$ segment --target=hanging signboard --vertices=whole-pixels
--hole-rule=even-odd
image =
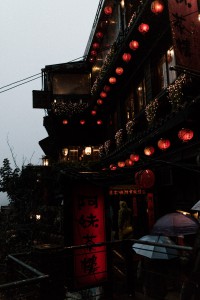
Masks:
[[[114,186],[110,186],[109,191],[109,195],[135,195],[146,194],[146,191],[143,189],[135,185],[116,185]]]
[[[74,245],[87,245],[87,248],[77,249],[74,252],[74,286],[79,289],[81,288],[99,285],[107,279],[106,247],[107,246],[90,247],[94,244],[104,242],[106,241],[105,230],[105,220],[104,197],[103,190],[99,187],[88,184],[78,184],[74,187],[73,194],[73,227]]]
[[[169,15],[171,24],[172,34],[176,59],[176,65],[188,68],[195,71],[199,71],[200,65],[199,55],[200,51],[200,23],[198,20],[198,15],[197,0],[187,0],[183,1],[179,0],[168,0],[169,11]]]

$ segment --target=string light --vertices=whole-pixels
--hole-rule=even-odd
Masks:
[[[157,99],[154,99],[153,101],[146,106],[145,111],[147,121],[150,123],[153,121],[156,115],[157,109],[159,104]]]
[[[78,114],[82,112],[88,107],[88,103],[81,103],[69,101],[65,102],[64,100],[54,100],[52,104],[52,109],[56,115],[71,115]]]

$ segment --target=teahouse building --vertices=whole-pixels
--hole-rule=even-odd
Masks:
[[[200,92],[199,88],[200,78],[200,24],[198,20],[199,1],[195,0],[182,1],[170,0],[133,0],[100,0],[83,60],[79,61],[47,66],[42,70],[43,84],[41,91],[33,91],[33,108],[45,109],[44,123],[48,136],[39,142],[44,154],[45,165],[52,170],[52,174],[59,183],[60,190],[63,194],[65,210],[65,245],[91,244],[111,240],[111,231],[117,231],[117,215],[120,200],[125,200],[133,211],[135,223],[135,236],[139,237],[149,232],[156,219],[166,213],[178,210],[190,210],[200,197]],[[78,288],[106,281],[107,275],[106,247],[102,251],[88,250],[87,256],[93,261],[93,269],[89,271],[85,253],[79,251],[74,266],[75,278],[74,285]]]

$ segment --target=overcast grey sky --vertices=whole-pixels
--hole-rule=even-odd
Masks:
[[[1,1],[0,18],[0,34],[1,38],[0,55],[0,88],[11,83],[39,73],[44,66],[47,65],[67,62],[83,56],[89,37],[99,2],[98,0],[16,0]],[[41,90],[41,79],[38,79],[5,92],[4,89],[0,89],[0,99],[1,103],[0,110],[0,168],[4,158],[8,158],[14,169],[14,163],[9,146],[12,148],[12,152],[19,167],[21,168],[22,164],[41,164],[41,158],[44,153],[38,145],[38,141],[48,136],[43,124],[44,111],[39,109],[32,109],[32,90]],[[0,205],[2,205],[2,201],[0,196]]]

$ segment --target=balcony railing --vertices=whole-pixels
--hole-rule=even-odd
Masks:
[[[61,249],[52,245],[39,245],[37,252],[27,254],[13,255],[8,255],[8,268],[7,275],[4,279],[4,283],[0,285],[0,299],[5,300],[13,299],[18,300],[39,300],[54,299],[51,294],[57,295],[57,299],[61,300],[72,299],[105,299],[126,299],[126,295],[134,292],[137,299],[165,299],[181,299],[180,297],[185,291],[186,284],[190,284],[190,292],[198,292],[198,276],[191,277],[192,263],[192,254],[193,248],[190,246],[184,246],[164,244],[131,239],[122,241],[117,240],[109,242],[95,244],[90,246],[101,252],[102,247],[106,248],[108,260],[107,264],[108,270],[107,282],[90,287],[78,289],[74,289],[72,285],[73,279],[73,273],[69,273],[70,265],[74,260],[75,251],[86,248],[88,250],[88,245],[71,246]],[[157,246],[175,250],[178,252],[177,257],[170,259],[152,259],[139,255],[132,249],[132,245],[137,242],[139,244],[149,246]],[[34,268],[33,265],[44,265],[44,261],[48,264],[43,268],[47,270],[47,275]],[[37,264],[35,259],[33,254],[37,254]],[[5,282],[5,278],[10,279],[10,282]],[[182,298],[186,300],[192,298]],[[63,295],[59,292],[64,291]],[[62,271],[65,267],[65,272]]]

